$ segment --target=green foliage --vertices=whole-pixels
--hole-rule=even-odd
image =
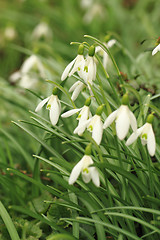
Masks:
[[[82,5],[83,1],[67,0],[57,1],[42,0],[32,1],[7,0],[0,2],[0,147],[0,239],[5,240],[31,240],[78,239],[85,240],[122,239],[129,240],[134,239],[159,240],[160,234],[159,226],[160,222],[160,181],[160,135],[159,128],[160,105],[159,101],[160,84],[159,80],[160,52],[153,56],[151,54],[159,34],[159,1],[153,0],[122,0],[93,0],[89,7]],[[150,113],[154,113],[153,128],[156,138],[156,155],[151,157],[139,138],[131,146],[126,146],[125,142],[132,132],[130,130],[125,140],[121,141],[116,137],[116,129],[114,123],[104,130],[102,140],[100,145],[93,139],[91,133],[86,130],[81,137],[73,132],[77,125],[77,114],[66,118],[60,117],[58,122],[54,127],[50,122],[48,110],[43,107],[41,111],[35,112],[36,107],[40,101],[51,95],[54,87],[59,90],[53,93],[58,95],[61,103],[61,113],[84,106],[86,99],[90,98],[92,104],[88,104],[93,116],[99,108],[98,115],[104,122],[111,113],[120,107],[122,96],[127,92],[129,97],[130,109],[136,117],[138,128],[146,123],[147,117]],[[76,73],[62,82],[60,78],[65,67],[77,54],[78,48],[82,41],[84,47],[78,53],[86,55],[90,47],[100,46],[109,56],[108,68],[104,67],[101,52],[95,54],[97,69],[96,80],[90,85]],[[96,187],[91,180],[87,185],[84,181],[81,174],[72,186],[68,182],[72,169],[83,158],[88,143],[92,150],[91,157],[100,177],[100,187]],[[33,55],[37,56],[44,69],[35,65],[29,71],[26,83],[22,82],[24,71],[19,80],[11,80],[12,74],[18,71],[22,74],[22,68],[26,60]],[[76,100],[72,100],[69,90],[75,81],[79,81],[85,85],[84,89]],[[34,36],[34,30],[41,23],[45,23],[49,28],[47,35]],[[116,44],[110,49],[104,43],[111,39],[116,39]],[[25,89],[24,85],[34,81],[34,84]],[[72,46],[68,45],[72,41]]]

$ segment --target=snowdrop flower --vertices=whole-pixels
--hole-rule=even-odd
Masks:
[[[79,75],[83,67],[84,63],[84,55],[83,57],[84,47],[82,43],[79,47],[78,51],[78,55],[69,63],[65,69],[62,74],[61,79],[63,82],[69,75],[69,77],[73,75],[76,72],[78,72]]]
[[[91,117],[91,112],[90,114],[89,106],[91,102],[91,100],[92,99],[88,98],[85,103],[85,104],[82,108],[74,109],[68,111],[62,114],[62,115],[60,116],[64,118],[69,117],[78,112],[80,112],[77,118],[78,122],[79,121],[78,125],[74,131],[74,134],[79,134],[77,135],[81,136],[85,130],[86,127],[84,123]]]
[[[128,94],[125,94],[122,99],[122,104],[118,109],[111,113],[105,121],[103,126],[104,130],[106,128],[115,120],[116,124],[116,132],[119,139],[122,140],[125,138],[128,132],[130,125],[134,132],[137,130],[137,124],[136,119],[134,115],[130,110],[128,106],[127,106],[129,101],[128,96]]]
[[[88,83],[92,85],[92,83],[96,78],[96,64],[94,55],[95,53],[95,48],[93,44],[89,49],[88,55],[86,59],[85,59],[83,71],[81,71],[80,76],[86,83],[87,85]]]
[[[160,44],[159,44],[153,49],[152,53],[152,57],[154,55],[159,51],[160,51]]]
[[[97,54],[99,52],[103,57],[103,65],[106,70],[109,59],[109,55],[99,46],[97,46],[95,51],[96,51]],[[106,43],[103,44],[108,48],[108,49],[112,47],[116,42],[116,41],[117,40],[113,39],[111,40]]]
[[[102,105],[98,107],[95,115],[86,121],[84,121],[81,125],[77,127],[76,132],[81,132],[81,134],[85,131],[86,127],[88,131],[92,132],[92,137],[98,145],[101,143],[103,132],[103,125],[101,120],[101,116],[100,116],[103,110],[103,105]],[[75,131],[74,132],[75,134]]]
[[[5,28],[4,35],[6,39],[10,41],[14,40],[17,36],[17,33],[14,27],[13,26],[9,26]]]
[[[9,80],[10,82],[14,84],[14,83],[18,82],[18,85],[23,88],[27,88],[28,89],[33,88],[37,85],[38,81],[38,80],[35,76],[33,77],[34,76],[29,76],[29,74],[22,74],[21,71],[18,71],[14,72],[14,73],[10,75]]]
[[[53,126],[57,124],[61,111],[61,105],[57,95],[57,90],[56,86],[53,90],[52,95],[46,98],[39,103],[35,110],[35,112],[38,112],[47,102],[47,109],[50,110],[50,120]]]
[[[83,22],[86,24],[90,24],[96,16],[97,17],[103,19],[105,15],[104,9],[102,5],[102,4],[97,3],[93,3],[91,7],[89,7],[85,14],[83,18]]]
[[[52,31],[51,29],[46,22],[40,22],[34,29],[31,36],[32,39],[37,40],[43,37],[48,40],[49,39],[53,38],[52,37]]]
[[[45,78],[45,73],[43,65],[40,60],[36,55],[31,55],[30,57],[26,59],[22,65],[20,70],[22,74],[26,74],[30,72],[30,71],[34,69],[38,70],[42,78]]]
[[[81,91],[82,93],[82,90],[87,86],[85,84],[80,81],[78,81],[74,83],[69,90],[69,92],[73,92],[71,97],[72,101],[75,101],[80,93]]]
[[[91,149],[90,144],[86,147],[85,154],[82,159],[78,162],[72,170],[72,171],[69,178],[69,184],[73,184],[77,179],[79,176],[81,172],[82,174],[82,178],[85,183],[89,183],[91,179],[95,185],[95,186],[99,187],[100,185],[99,174],[96,168],[95,167],[91,167],[89,166],[93,164],[93,161],[90,155],[91,154],[91,150],[89,149],[90,147]]]
[[[152,53],[152,57],[154,55],[159,51],[160,51],[160,36],[157,40],[156,44],[157,46],[153,49]]]
[[[82,8],[87,9],[91,7],[93,3],[93,0],[81,0],[80,4]]]
[[[153,116],[153,114],[150,114],[147,118],[147,122],[135,132],[133,133],[132,134],[128,139],[126,143],[127,146],[133,143],[139,136],[141,137],[141,141],[143,145],[145,145],[147,144],[148,151],[151,156],[154,156],[155,152],[156,146],[155,136],[152,128]]]

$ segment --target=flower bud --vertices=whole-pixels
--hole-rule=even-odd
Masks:
[[[96,111],[96,115],[100,115],[99,116],[102,114],[103,110],[104,104],[103,104],[99,106]]]
[[[95,46],[93,45],[91,46],[90,47],[88,52],[89,56],[93,57],[95,53]]]
[[[153,123],[154,115],[153,114],[149,114],[147,118],[146,122],[152,124]]]
[[[129,98],[128,93],[125,93],[122,98],[122,105],[128,105],[129,103]]]
[[[83,55],[84,51],[84,45],[82,44],[80,44],[78,50],[78,55]]]
[[[89,98],[91,97],[87,98],[85,102],[85,106],[90,106],[91,102],[91,98]]]
[[[56,87],[54,87],[52,91],[53,96],[54,95],[57,95],[58,92],[58,88]]]

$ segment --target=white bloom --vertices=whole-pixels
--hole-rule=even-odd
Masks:
[[[85,60],[84,64],[83,71],[80,72],[80,76],[86,83],[86,84],[90,83],[92,86],[92,80],[93,82],[96,78],[96,66],[95,57],[93,56],[89,56],[89,54]]]
[[[26,59],[22,65],[20,70],[22,74],[26,74],[30,72],[30,71],[34,69],[34,70],[38,70],[41,76],[41,77],[45,78],[45,73],[43,65],[40,60],[36,55],[31,55],[30,57]]]
[[[77,120],[79,121],[78,125],[74,131],[74,134],[77,134],[81,136],[85,130],[86,126],[85,124],[84,124],[89,117],[91,117],[91,114],[88,106],[84,105],[86,106],[81,107],[83,108],[73,109],[68,111],[62,114],[61,117],[65,118],[71,116],[76,113],[80,111],[79,116],[78,114]]]
[[[152,128],[152,124],[147,122],[148,123],[146,123],[135,132],[131,134],[131,135],[128,139],[126,143],[127,146],[133,143],[139,136],[141,137],[141,141],[143,145],[146,145],[147,143],[147,147],[150,155],[153,156],[154,156],[156,147],[155,136]]]
[[[74,83],[69,90],[69,92],[73,92],[71,98],[74,102],[77,98],[80,92],[86,87],[85,84],[84,84],[80,81],[78,81]]]
[[[103,125],[101,119],[101,117],[99,115],[95,114],[90,120],[87,126],[87,130],[91,132],[92,132],[92,137],[98,145],[101,143],[103,131]]]
[[[91,7],[93,3],[93,0],[81,0],[80,4],[82,8],[87,9]]]
[[[35,110],[35,112],[37,112],[48,102],[47,106],[48,107],[46,108],[50,110],[50,120],[52,124],[52,125],[56,125],[58,121],[61,111],[61,105],[59,100],[57,96],[52,94],[52,95],[46,98],[39,103]]]
[[[37,40],[41,38],[42,37],[43,37],[48,40],[49,39],[53,38],[52,37],[52,31],[50,27],[49,27],[47,23],[43,22],[42,22],[38,24],[34,29],[31,36],[32,39]]]
[[[11,83],[16,83],[18,80],[18,84],[20,87],[29,89],[35,87],[38,82],[38,79],[34,76],[35,77],[31,76],[30,76],[27,74],[22,74],[21,71],[18,71],[14,72],[14,73],[10,75],[9,79]]]
[[[18,84],[19,84],[20,87],[30,89],[30,88],[34,88],[38,82],[38,79],[34,77],[31,77],[27,74],[23,75],[22,75],[20,79]]]
[[[62,81],[66,79],[68,75],[70,77],[72,75],[76,72],[78,72],[79,75],[82,70],[84,63],[84,56],[79,54],[78,54],[75,59],[70,62],[65,69],[62,74],[61,79]]]
[[[69,184],[73,184],[77,179],[79,176],[81,172],[82,174],[82,178],[85,183],[89,183],[92,178],[93,183],[98,187],[99,187],[100,183],[99,176],[99,174],[96,168],[94,167],[89,167],[93,162],[92,158],[88,155],[84,155],[82,159],[78,162],[72,170],[69,180]]]
[[[10,26],[9,26],[5,28],[4,35],[6,39],[11,41],[15,39],[17,35],[17,33],[14,27]]]
[[[95,51],[96,51],[97,54],[99,52],[103,57],[103,65],[105,69],[106,69],[109,59],[109,55],[99,46],[97,46]],[[106,43],[103,43],[108,49],[112,47],[116,42],[116,40],[114,39],[111,40]]]
[[[102,16],[105,16],[104,8],[103,8],[102,4],[97,3],[93,3],[91,7],[89,7],[85,14],[83,18],[83,22],[86,24],[90,24],[93,20],[95,17],[102,18],[104,17]]]
[[[103,125],[101,119],[101,117],[99,115],[95,114],[94,116],[85,121],[84,121],[78,126],[77,127],[74,132],[75,133],[79,133],[83,134],[83,132],[85,131],[86,127],[88,131],[92,132],[92,137],[98,145],[101,143],[103,131]]]
[[[104,124],[103,128],[107,128],[115,119],[116,123],[116,132],[119,139],[122,140],[125,138],[128,132],[130,125],[134,132],[135,131],[137,130],[137,124],[136,119],[133,113],[132,113],[127,105],[121,105],[117,110],[111,113],[105,121]]]
[[[152,53],[152,57],[154,55],[159,51],[160,51],[160,44],[159,44],[153,49]]]

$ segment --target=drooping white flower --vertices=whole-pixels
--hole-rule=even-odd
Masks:
[[[109,55],[99,46],[97,46],[95,51],[97,52],[95,53],[100,53],[103,57],[103,65],[106,70],[109,59]],[[106,43],[103,43],[108,49],[112,47],[116,42],[116,40],[114,39],[112,39]]]
[[[98,145],[101,143],[103,132],[103,124],[101,120],[101,116],[100,116],[102,112],[103,108],[103,105],[102,105],[98,107],[97,110],[96,114],[92,117],[85,121],[84,121],[78,126],[77,127],[74,132],[75,133],[79,133],[83,134],[83,132],[85,131],[86,127],[88,131],[92,132],[92,137]]]
[[[94,56],[90,56],[88,55],[85,60],[83,68],[83,71],[81,71],[80,76],[86,83],[87,85],[88,83],[92,85],[92,83],[96,78],[96,69],[97,69],[96,65],[95,58]]]
[[[39,58],[35,55],[32,55],[26,59],[22,65],[20,69],[21,72],[24,76],[24,74],[28,74],[31,70],[37,70],[42,78],[45,78],[45,72],[44,67],[42,63]]]
[[[4,36],[7,40],[11,41],[15,39],[17,35],[17,33],[14,27],[13,26],[9,26],[5,28],[4,32]]]
[[[35,40],[37,40],[43,37],[44,38],[47,40],[52,38],[52,31],[48,24],[45,22],[40,22],[34,29],[31,35],[31,38]]]
[[[14,84],[14,83],[18,82],[18,85],[23,88],[27,88],[28,89],[36,87],[36,86],[38,82],[38,78],[37,80],[36,76],[29,76],[29,74],[22,74],[21,71],[18,71],[14,72],[14,73],[10,75],[9,80],[10,82]]]
[[[79,177],[80,173],[82,174],[82,178],[85,183],[89,183],[91,179],[95,185],[95,186],[99,187],[100,183],[99,176],[99,174],[96,168],[94,167],[90,167],[91,164],[93,164],[93,162],[92,158],[88,155],[84,155],[82,159],[78,162],[72,170],[72,171],[69,178],[69,184],[73,184],[77,179]]]
[[[56,90],[54,91],[53,89],[53,94],[50,96],[41,101],[37,106],[35,110],[35,112],[38,112],[47,102],[47,108],[50,112],[50,120],[53,126],[57,124],[61,111],[61,105],[57,95],[56,94]]]
[[[134,115],[130,110],[128,106],[124,103],[123,103],[123,99],[122,101],[123,104],[120,107],[109,115],[105,121],[103,126],[104,130],[106,128],[115,120],[116,124],[116,132],[119,139],[122,140],[125,138],[129,130],[130,125],[132,129],[135,132],[137,129],[137,124],[136,119]],[[126,96],[124,94],[123,98]],[[128,103],[128,100],[127,101]]]
[[[79,47],[78,51],[78,55],[69,63],[65,69],[62,74],[61,79],[63,82],[69,75],[69,77],[73,75],[76,71],[79,75],[84,65],[84,58],[83,54],[84,50],[84,46],[81,44]]]
[[[130,137],[128,139],[126,143],[127,147],[128,146],[131,144],[140,136],[142,144],[145,145],[147,144],[147,148],[150,155],[153,156],[154,156],[156,147],[155,135],[154,134],[152,126],[153,117],[152,116],[154,115],[150,114],[147,121],[143,126],[136,130],[136,132],[132,133]]]
[[[153,49],[152,53],[152,57],[154,55],[159,51],[160,51],[160,44],[159,44]]]
[[[102,18],[103,18],[104,14],[105,15],[103,6],[101,5],[103,4],[97,3],[92,3],[92,5],[93,6],[89,7],[84,16],[83,19],[84,24],[90,24],[93,20],[95,17]]]
[[[85,84],[80,81],[78,81],[74,83],[69,90],[69,92],[73,92],[71,98],[74,102],[75,101],[80,93],[81,91],[82,93],[82,90],[87,86]]]
[[[84,124],[90,117],[91,119],[91,114],[89,108],[90,103],[90,99],[87,99],[84,106],[82,108],[74,109],[68,111],[62,114],[62,115],[60,116],[64,118],[69,117],[78,112],[80,112],[77,118],[77,119],[79,122],[77,127],[75,128],[74,133],[74,134],[78,134],[80,136],[82,135],[86,128],[86,125]]]

